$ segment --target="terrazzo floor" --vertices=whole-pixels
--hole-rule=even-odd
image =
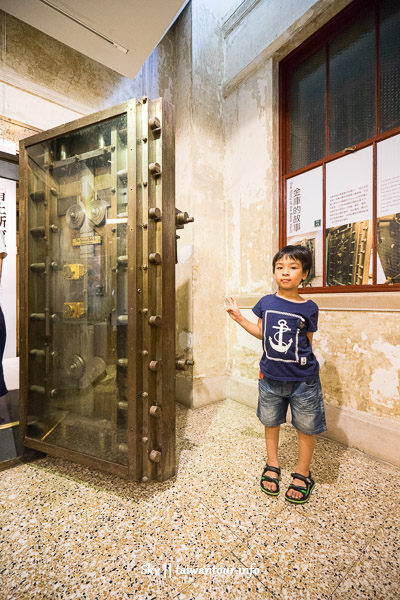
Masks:
[[[296,434],[290,425],[282,426],[280,452],[283,481],[279,498],[271,498],[260,492],[259,481],[265,459],[263,428],[252,409],[234,402],[226,401],[192,411],[178,405],[177,426],[177,476],[164,483],[139,484],[133,483],[49,456],[0,473],[0,600],[143,599],[209,600],[214,599],[244,600],[256,598],[287,600],[400,600],[399,469],[323,438],[318,438],[312,468],[317,484],[310,502],[303,506],[293,506],[284,501],[284,493],[296,462]]]

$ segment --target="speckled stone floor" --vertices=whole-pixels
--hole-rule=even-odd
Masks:
[[[283,472],[282,492],[276,500],[260,492],[259,480],[265,460],[263,428],[250,408],[228,400],[196,411],[178,407],[177,430],[178,470],[176,477],[161,484],[136,484],[55,458],[48,457],[0,473],[0,600],[149,599],[205,600],[214,599],[242,600],[255,598],[295,600],[394,600],[400,598],[399,469],[322,438],[318,439],[312,470],[317,486],[310,502],[303,506],[288,505],[283,497],[296,461],[296,435],[290,424],[282,427],[280,455]]]

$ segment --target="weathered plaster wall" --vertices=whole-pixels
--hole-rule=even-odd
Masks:
[[[183,84],[174,86],[174,95],[173,99],[176,109],[176,145],[175,149],[176,171],[176,206],[193,216],[193,199],[191,193],[193,154],[191,141],[193,137],[193,127],[192,100],[193,96],[192,75],[192,12],[190,4],[181,15],[175,26],[175,78]],[[193,262],[193,244],[194,228],[192,224],[177,232],[180,237],[178,244],[178,264],[176,270],[176,314],[177,320],[176,343],[177,355],[191,358],[195,355],[194,351],[193,318],[193,286],[192,282]],[[177,396],[181,403],[191,404],[193,385],[193,368],[187,371],[178,373],[176,382]]]
[[[230,367],[231,371],[231,377],[254,382],[258,379],[260,357],[262,353],[262,341],[250,335],[241,328],[237,326],[232,322],[229,328]],[[241,312],[250,321],[256,323],[257,319],[251,309],[243,309],[242,307]]]
[[[261,0],[257,2],[246,2],[253,7],[240,22],[238,26],[233,28],[226,37],[226,70],[225,74],[227,81],[257,56],[287,29],[298,19],[314,4],[316,0]]]
[[[206,401],[222,399],[226,394],[226,317],[223,304],[226,274],[226,244],[224,182],[224,145],[222,125],[222,85],[223,69],[222,38],[218,21],[211,9],[213,3],[196,0],[192,2],[193,60],[193,86],[192,109],[194,117],[193,162],[193,172],[191,192],[195,221],[194,236],[193,289],[193,321],[195,341],[194,404],[199,405]]]
[[[335,406],[343,406],[387,418],[400,423],[400,314],[396,312],[338,312],[321,310],[320,329],[315,335],[315,348],[321,367],[321,376],[326,401]]]
[[[270,61],[248,78],[225,99],[224,108],[224,120],[226,151],[225,170],[225,192],[228,205],[228,290],[233,294],[263,293],[271,288],[272,282],[270,271],[268,267],[272,259],[272,252],[278,242],[278,217],[276,199],[274,195],[275,188],[274,171],[276,167],[276,158],[269,148],[273,142],[275,132],[270,112],[272,106],[273,74],[273,65]]]

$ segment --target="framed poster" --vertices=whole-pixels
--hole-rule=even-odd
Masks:
[[[373,146],[363,149],[330,162],[326,166],[326,285],[359,285],[372,284],[373,280],[371,255],[373,234],[372,229],[373,207]]]
[[[377,143],[377,271],[377,283],[400,283],[400,134]]]
[[[323,240],[322,236],[323,222],[323,171],[321,166],[286,180],[287,244],[295,245],[299,244],[309,247],[313,255],[313,263],[312,268],[305,282],[305,286],[317,287],[323,284]]]

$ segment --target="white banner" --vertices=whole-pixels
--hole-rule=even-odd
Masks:
[[[287,212],[287,237],[295,235],[302,235],[322,229],[323,203],[323,172],[321,166],[291,178],[287,180],[286,184]]]
[[[377,214],[378,218],[398,213],[400,213],[400,135],[397,135],[382,141],[377,144]]]
[[[7,257],[3,260],[3,264],[0,291],[0,302],[5,318],[7,333],[7,338],[4,355],[4,358],[12,358],[16,357],[16,311],[17,307],[16,294],[16,182],[6,179],[0,178],[0,229],[5,232],[5,240],[7,248]]]
[[[329,228],[371,219],[373,214],[373,150],[371,145],[354,153],[329,162],[326,166],[326,228]]]

